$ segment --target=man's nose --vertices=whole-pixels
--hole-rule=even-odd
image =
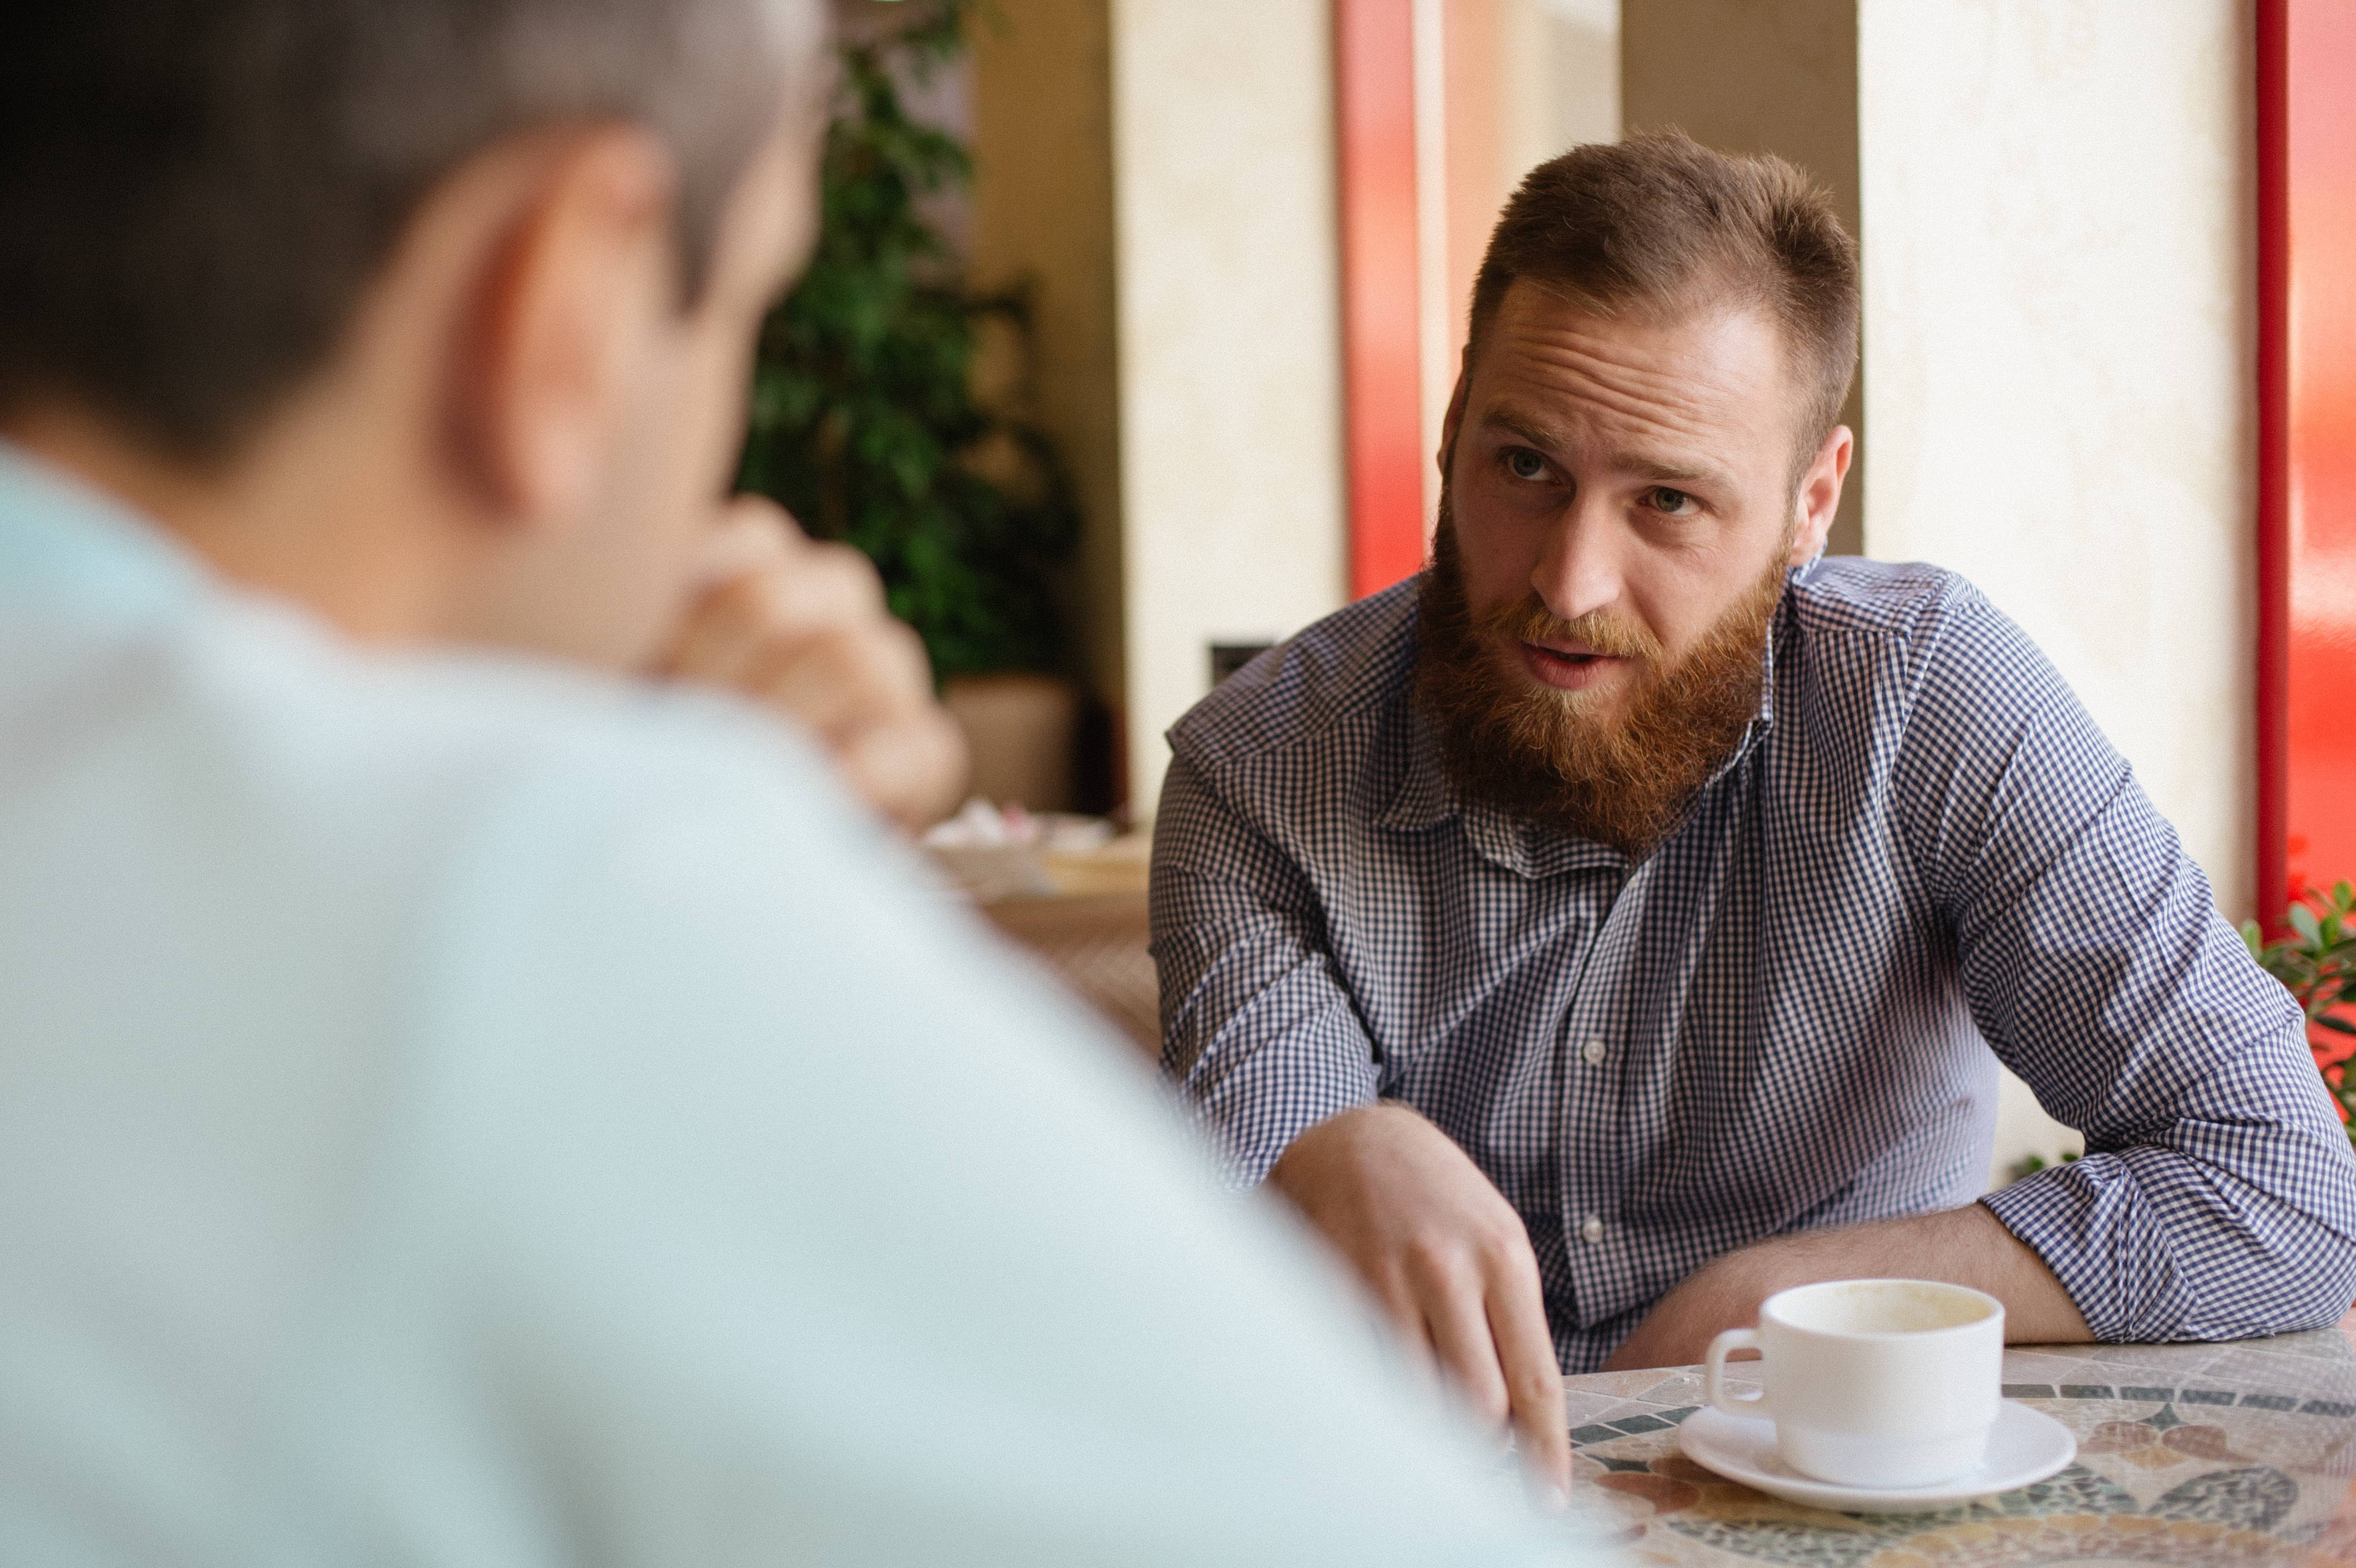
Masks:
[[[1605,505],[1583,496],[1573,501],[1548,528],[1531,578],[1532,588],[1553,613],[1567,621],[1614,603],[1622,595],[1625,530]]]

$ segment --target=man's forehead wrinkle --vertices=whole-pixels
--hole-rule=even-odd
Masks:
[[[1633,386],[1580,367],[1558,364],[1557,368],[1570,369],[1577,379],[1576,392],[1581,403],[1618,416],[1642,428],[1670,432],[1687,439],[1701,439],[1708,431],[1711,411],[1705,401],[1692,397],[1688,387],[1671,379],[1650,386]]]
[[[1525,357],[1523,364],[1500,363],[1498,382],[1486,404],[1536,433],[1557,437],[1558,444],[1576,444],[1576,437],[1589,426],[1611,426],[1592,432],[1619,446],[1643,436],[1673,438],[1680,443],[1707,442],[1711,432],[1711,409],[1690,395],[1690,386],[1674,378],[1654,377],[1651,385],[1629,387],[1581,362]],[[1560,404],[1566,392],[1571,394],[1570,409],[1541,414],[1534,405]]]
[[[1675,483],[1672,474],[1725,481],[1726,474],[1717,460],[1730,439],[1740,441],[1746,404],[1755,400],[1762,369],[1743,343],[1706,336],[1697,354],[1685,346],[1654,347],[1612,330],[1590,331],[1589,322],[1531,319],[1539,313],[1523,310],[1500,320],[1481,401],[1483,423],[1520,425],[1559,449],[1598,458],[1616,471],[1650,474],[1661,483]]]
[[[1716,362],[1706,367],[1663,368],[1644,363],[1642,353],[1632,354],[1611,338],[1568,328],[1536,327],[1520,334],[1519,350],[1528,359],[1669,402],[1694,404],[1724,400],[1727,393],[1738,395],[1752,389],[1753,378],[1738,366]]]

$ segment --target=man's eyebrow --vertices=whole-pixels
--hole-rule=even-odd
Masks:
[[[1534,446],[1552,452],[1560,452],[1571,444],[1567,435],[1545,421],[1509,409],[1491,409],[1484,413],[1482,422],[1484,427],[1502,431],[1517,437]]]
[[[1728,482],[1725,471],[1712,464],[1677,461],[1628,448],[1611,448],[1600,454],[1605,466],[1612,471],[1634,475],[1655,483],[1671,485],[1697,483],[1722,486]],[[1567,434],[1545,421],[1511,409],[1493,409],[1483,412],[1483,426],[1509,433],[1541,450],[1561,453],[1574,444]]]
[[[1603,454],[1606,466],[1616,472],[1631,473],[1658,484],[1677,485],[1697,483],[1712,485],[1724,485],[1727,477],[1722,470],[1708,464],[1680,463],[1633,451],[1616,448]]]

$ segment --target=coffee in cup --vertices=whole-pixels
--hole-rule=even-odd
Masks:
[[[1772,1419],[1782,1460],[1800,1474],[1838,1485],[1874,1488],[1932,1486],[1954,1479],[1980,1466],[2000,1405],[2005,1312],[2001,1302],[1980,1291],[1944,1283],[1899,1279],[1829,1281],[1783,1290],[1762,1304],[1759,1328],[1725,1330],[1712,1341],[1706,1358],[1706,1398],[1714,1408],[1733,1417]],[[1726,1390],[1726,1354],[1745,1347],[1760,1349],[1760,1395],[1737,1398]]]

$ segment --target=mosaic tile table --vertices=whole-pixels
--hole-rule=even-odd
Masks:
[[[1760,1563],[1824,1568],[2120,1568],[2139,1565],[2313,1568],[2356,1561],[2356,1358],[2343,1331],[2328,1330],[2222,1345],[2017,1347],[2006,1354],[2006,1392],[2064,1422],[2079,1440],[2077,1461],[2047,1481],[1952,1509],[1916,1515],[1847,1515],[1796,1506],[1721,1479],[1682,1456],[1675,1426],[1702,1403],[1699,1368],[1600,1374],[1566,1379],[1580,1516],[1639,1564],[1724,1568]]]

